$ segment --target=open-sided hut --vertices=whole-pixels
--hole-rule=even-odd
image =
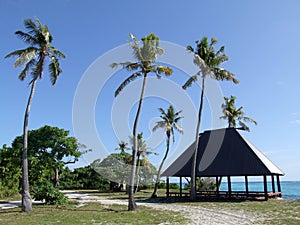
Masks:
[[[197,194],[201,196],[250,198],[253,197],[264,197],[265,199],[276,196],[281,196],[281,189],[279,176],[283,176],[285,174],[276,166],[260,151],[244,137],[234,128],[228,128],[224,129],[210,130],[200,134],[197,157],[196,172],[197,177],[212,177],[216,178],[217,191],[198,191]],[[180,184],[182,181],[182,177],[191,177],[191,171],[194,148],[194,144],[192,144],[161,174],[167,177],[167,196],[174,194],[170,192],[168,187],[169,177],[180,177]],[[264,191],[249,191],[248,182],[248,177],[252,176],[263,176],[263,181]],[[231,177],[240,177],[242,176],[245,180],[245,191],[232,191],[231,184]],[[227,177],[228,189],[227,191],[220,191],[220,184],[219,182],[221,177]],[[267,182],[267,177],[271,177],[272,191],[268,191]],[[180,188],[180,192],[175,195],[183,196],[182,188]],[[277,182],[275,186],[275,177]]]

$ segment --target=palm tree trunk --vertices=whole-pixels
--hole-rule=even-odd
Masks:
[[[166,152],[162,161],[159,167],[159,169],[157,175],[156,181],[153,193],[152,194],[151,198],[156,198],[157,196],[158,187],[160,182],[161,172],[161,170],[167,157],[169,151],[170,141],[170,130],[169,130],[166,132],[167,136],[167,147]]]
[[[146,84],[147,73],[144,73],[144,75],[142,89],[139,101],[139,103],[136,116],[135,119],[133,129],[133,142],[132,161],[131,175],[130,177],[129,190],[128,209],[129,211],[133,211],[137,210],[137,206],[134,197],[134,187],[136,170],[137,154],[137,145],[138,147],[137,138],[137,131],[140,114],[141,112],[144,95]]]
[[[198,148],[199,140],[199,134],[201,121],[203,105],[204,97],[205,79],[204,75],[202,78],[202,87],[200,100],[200,104],[198,114],[198,118],[196,131],[195,144],[195,148],[193,156],[191,174],[190,199],[193,200],[197,199],[196,198],[196,169]]]
[[[31,89],[27,104],[24,118],[23,137],[23,142],[22,163],[22,211],[24,212],[28,212],[32,211],[32,200],[30,194],[29,187],[28,166],[28,159],[27,155],[28,149],[28,124],[30,109],[35,90],[36,83],[37,79],[33,79],[31,86]]]
[[[138,155],[137,160],[136,176],[136,183],[135,188],[136,186],[135,190],[135,194],[138,190],[139,184],[139,177],[140,163],[140,155]]]

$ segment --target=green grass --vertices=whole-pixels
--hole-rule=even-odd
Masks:
[[[20,224],[25,225],[40,224],[38,225],[59,224],[69,225],[78,224],[92,225],[97,224],[158,224],[162,223],[179,224],[184,224],[188,222],[178,213],[167,211],[158,211],[143,207],[139,207],[139,210],[135,212],[131,212],[127,211],[127,206],[117,205],[101,205],[97,203],[90,203],[79,208],[73,205],[65,206],[34,206],[32,212],[28,213],[21,213],[19,208],[0,211],[0,224],[13,225]]]
[[[123,205],[101,205],[97,203],[90,203],[84,206],[77,208],[75,202],[67,206],[51,206],[35,205],[31,213],[21,213],[20,208],[5,210],[0,210],[0,224],[16,225],[17,224],[80,224],[158,224],[162,223],[177,224],[189,223],[183,216],[177,212],[165,211],[161,211],[143,207],[140,206],[138,212],[131,212],[127,211],[127,206]],[[198,206],[218,211],[229,211],[234,212],[236,211],[250,213],[258,217],[262,216],[264,219],[261,224],[300,224],[300,201],[275,200],[277,199],[266,201],[236,201],[232,202],[226,201],[201,201],[191,202],[180,200],[177,198],[165,198],[165,190],[161,189],[158,194],[162,197],[153,200],[148,198],[152,195],[152,190],[145,190],[138,192],[135,196],[137,201],[142,200],[153,202],[163,202],[171,204]],[[119,193],[104,193],[97,191],[92,191],[80,190],[83,192],[87,192],[91,195],[96,196],[100,196],[113,199],[127,199],[127,195],[123,192]]]

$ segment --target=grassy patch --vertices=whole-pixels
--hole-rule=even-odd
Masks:
[[[160,211],[142,207],[141,206],[137,212],[131,212],[127,211],[127,206],[117,205],[102,205],[95,203],[91,203],[79,208],[73,205],[65,206],[34,206],[33,211],[29,213],[21,213],[19,208],[15,208],[13,209],[0,211],[0,224],[12,225],[19,224],[27,225],[36,224],[44,225],[49,224],[62,224],[66,225],[81,224],[133,224],[159,224],[163,223],[176,224],[184,224],[188,222],[178,213],[167,211]]]
[[[237,201],[233,202],[225,201],[205,201],[185,203],[178,203],[181,204],[195,206],[199,205],[205,208],[212,209],[220,211],[224,210],[225,211],[239,211],[252,213],[258,217],[261,216],[264,218],[263,224],[296,224],[300,224],[300,201],[294,200],[296,201],[288,200],[280,200],[273,199],[266,201]]]

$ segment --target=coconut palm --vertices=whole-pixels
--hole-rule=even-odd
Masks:
[[[201,80],[201,88],[200,101],[198,113],[198,119],[196,128],[195,139],[195,149],[193,157],[192,165],[191,178],[191,184],[190,197],[193,201],[196,197],[196,165],[198,145],[199,139],[199,135],[202,113],[204,99],[205,85],[205,80],[209,75],[212,79],[233,81],[234,83],[238,83],[238,80],[234,77],[235,75],[229,71],[224,69],[220,67],[222,63],[228,60],[227,56],[224,52],[224,45],[219,50],[215,52],[214,46],[217,42],[217,38],[212,38],[209,45],[208,41],[208,37],[204,37],[201,41],[196,41],[196,50],[191,46],[187,46],[187,50],[194,53],[194,64],[200,68],[200,71],[193,76],[189,78],[183,86],[183,89],[186,89],[192,85],[192,83],[196,82],[200,76]]]
[[[136,187],[135,189],[137,192],[139,184],[140,169],[141,165],[142,165],[149,168],[151,163],[150,162],[147,156],[152,154],[156,155],[158,154],[152,151],[148,149],[150,149],[147,145],[146,141],[143,138],[143,134],[142,132],[137,135],[138,144],[137,147],[137,160],[136,177]],[[133,137],[130,137],[131,144],[133,144]]]
[[[26,212],[28,211],[32,211],[32,200],[29,191],[28,168],[27,156],[28,136],[28,124],[30,109],[35,90],[37,80],[42,78],[44,67],[48,58],[49,60],[48,68],[50,79],[53,86],[56,82],[58,77],[62,71],[60,67],[59,58],[65,58],[64,54],[51,45],[53,39],[49,31],[47,26],[43,25],[38,18],[35,17],[36,23],[30,19],[24,19],[24,25],[28,32],[16,31],[15,34],[29,46],[24,49],[14,51],[5,56],[5,58],[17,56],[17,58],[14,63],[14,67],[24,66],[19,75],[19,78],[22,82],[27,76],[29,72],[31,74],[31,78],[29,85],[31,88],[25,112],[24,120],[23,135],[22,171],[22,211]]]
[[[124,152],[126,152],[124,151],[131,149],[128,147],[128,143],[126,143],[126,142],[121,140],[119,143],[119,147],[115,148],[115,150],[120,150],[122,154]]]
[[[229,97],[231,98],[225,97],[224,96],[225,104],[222,104],[222,107],[224,115],[219,118],[224,119],[228,121],[228,127],[236,127],[238,121],[240,126],[245,130],[248,131],[250,131],[249,127],[243,122],[250,122],[255,124],[256,126],[257,124],[257,122],[253,119],[249,117],[244,116],[243,107],[239,107],[238,110],[235,106],[235,103],[236,97],[234,96]]]
[[[129,71],[136,71],[124,80],[115,92],[115,97],[130,83],[135,80],[142,77],[143,79],[139,101],[137,110],[133,126],[133,138],[134,138],[132,154],[132,167],[131,171],[129,187],[128,210],[137,210],[137,206],[135,202],[134,195],[134,187],[136,170],[137,160],[137,144],[138,146],[137,133],[138,125],[142,107],[146,85],[147,76],[151,73],[154,73],[159,79],[163,75],[170,76],[172,73],[172,69],[168,67],[154,64],[156,60],[157,56],[163,54],[163,49],[159,47],[159,38],[152,33],[151,34],[141,39],[143,44],[144,45],[140,46],[138,40],[131,34],[129,35],[132,40],[129,44],[133,50],[133,54],[137,62],[129,62],[115,63],[111,64],[111,67],[121,66]]]
[[[154,190],[152,195],[151,198],[153,198],[157,197],[157,192],[160,181],[161,174],[161,170],[168,155],[170,146],[170,142],[171,136],[173,140],[173,144],[175,141],[174,130],[176,130],[181,133],[183,133],[183,129],[177,124],[182,118],[180,115],[182,111],[174,112],[174,109],[172,105],[170,105],[167,111],[167,113],[163,108],[159,108],[159,110],[161,114],[160,119],[161,117],[161,120],[157,122],[155,126],[153,127],[153,131],[155,131],[159,128],[164,128],[166,135],[167,138],[166,143],[166,151],[164,156],[160,164],[157,175]]]

